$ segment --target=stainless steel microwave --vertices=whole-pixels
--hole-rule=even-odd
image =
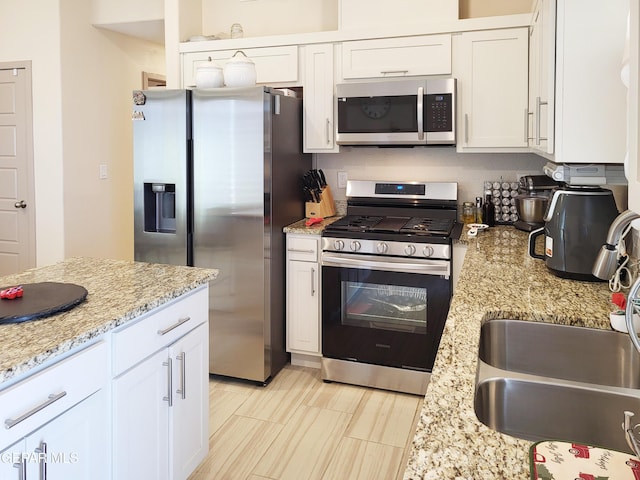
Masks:
[[[338,116],[336,140],[339,145],[377,145],[381,146],[394,145],[406,146],[425,145],[455,145],[456,79],[422,79],[361,83],[338,84],[336,88]]]

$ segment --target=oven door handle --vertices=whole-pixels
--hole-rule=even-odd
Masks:
[[[447,261],[427,260],[417,259],[413,262],[386,256],[384,261],[379,261],[360,255],[353,255],[345,256],[326,253],[322,253],[322,266],[341,267],[354,267],[364,269],[399,272],[402,273],[415,273],[435,275],[441,275],[447,277],[450,275],[450,263]]]

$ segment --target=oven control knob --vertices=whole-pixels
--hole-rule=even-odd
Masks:
[[[341,240],[335,240],[334,243],[334,248],[337,250],[343,250],[344,248],[344,242]]]
[[[434,248],[431,246],[425,246],[423,250],[423,255],[426,257],[430,257],[434,255]]]
[[[352,241],[350,245],[350,247],[352,251],[356,251],[360,250],[361,246],[360,242],[356,241]]]
[[[410,244],[404,248],[404,253],[409,256],[413,255],[416,251],[416,249],[414,245]]]
[[[387,253],[388,249],[388,245],[386,243],[382,242],[378,243],[376,248],[378,253],[383,254]]]

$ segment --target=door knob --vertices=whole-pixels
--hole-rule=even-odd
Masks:
[[[26,208],[27,205],[24,200],[20,200],[22,201],[17,202],[14,204],[15,208]]]

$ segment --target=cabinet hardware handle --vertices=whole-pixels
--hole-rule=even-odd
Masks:
[[[18,469],[18,480],[26,480],[26,458],[23,458],[19,463],[17,462],[13,464],[13,467]]]
[[[465,113],[464,118],[464,140],[465,144],[468,144],[468,114]]]
[[[169,407],[173,407],[173,399],[172,392],[173,388],[172,383],[172,360],[170,356],[165,363],[164,361],[162,366],[167,366],[167,379],[168,387],[167,391],[168,395],[163,397],[163,401],[167,401]]]
[[[315,250],[311,249],[300,249],[291,248],[287,249],[288,252],[297,253],[315,253]]]
[[[187,322],[191,319],[189,316],[179,319],[176,323],[169,327],[163,330],[158,330],[157,333],[162,336],[166,334],[174,329]]]
[[[326,142],[328,146],[330,143],[330,121],[328,117],[326,120]]]
[[[541,106],[549,104],[547,101],[542,101],[540,97],[536,97],[536,116],[537,114],[536,123],[536,145],[540,145],[541,140],[547,141],[547,137],[540,137],[541,121],[541,116],[540,114],[541,110]]]
[[[524,139],[525,143],[528,143],[529,138],[528,134],[529,120],[529,116],[530,114],[527,107],[524,110],[524,133],[525,131]]]
[[[424,114],[423,116],[424,108],[424,87],[418,87],[417,98],[417,118],[418,136],[418,140],[424,140]]]
[[[67,395],[67,391],[63,391],[57,394],[51,394],[48,396],[48,400],[30,410],[19,417],[15,419],[6,419],[4,423],[6,429],[10,429],[53,403]]]
[[[388,70],[384,71],[381,71],[379,72],[383,75],[398,74],[406,75],[408,72],[408,70]]]
[[[186,399],[186,352],[182,352],[180,355],[176,356],[176,360],[181,361],[181,383],[180,388],[176,390],[176,393],[181,395],[181,399]]]
[[[314,279],[315,275],[315,269],[313,268],[311,268],[311,295],[312,297],[315,296],[315,283]]]
[[[46,458],[47,450],[47,446],[46,442],[40,442],[40,446],[35,449],[35,453],[40,454],[38,459],[39,465],[39,476],[40,480],[47,480],[47,463]]]

